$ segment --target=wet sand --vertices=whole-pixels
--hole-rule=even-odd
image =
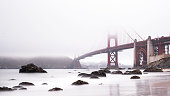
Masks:
[[[170,80],[165,80],[167,81],[163,81],[157,82],[152,84],[152,87],[170,87]]]

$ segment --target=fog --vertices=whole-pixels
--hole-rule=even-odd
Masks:
[[[136,31],[142,38],[146,39],[150,35],[152,38],[170,35],[170,1],[168,0],[0,0],[0,56],[17,56],[21,57],[42,56],[67,56],[73,58],[88,52],[99,49],[107,47],[107,38],[108,34],[116,34],[114,33],[124,34],[123,36],[120,35],[119,41],[123,40],[124,36],[125,35],[124,31],[128,32],[134,39],[139,37],[133,33]],[[83,60],[84,62],[89,60],[90,61],[94,60],[96,62],[106,61],[106,55],[96,56],[96,57],[101,59],[87,59]],[[121,52],[119,56],[125,61],[129,60],[129,58],[122,58],[128,55]],[[130,58],[134,57],[132,54]]]

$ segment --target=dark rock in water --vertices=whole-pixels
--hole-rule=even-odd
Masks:
[[[140,79],[140,77],[138,76],[133,76],[129,79]]]
[[[23,88],[25,87],[18,89],[20,90],[27,90],[27,88]]]
[[[106,77],[106,73],[104,71],[100,70],[98,71],[94,71],[90,74],[93,75],[101,77]]]
[[[138,69],[136,69],[132,71],[127,71],[124,73],[123,74],[123,75],[127,75],[136,74],[142,74],[142,72]]]
[[[63,89],[56,87],[54,88],[47,90],[49,91],[62,91]]]
[[[19,85],[32,86],[34,86],[34,84],[29,82],[22,82],[20,83],[19,84]]]
[[[15,79],[8,79],[11,80],[17,80]]]
[[[147,68],[142,72],[163,72],[162,69],[154,67],[149,67],[151,68]]]
[[[0,91],[13,91],[14,89],[6,87],[0,87]]]
[[[125,71],[127,72],[123,73],[123,75],[131,75],[131,71]]]
[[[79,80],[77,81],[72,83],[72,85],[82,85],[87,84],[89,83],[81,80]]]
[[[138,69],[134,69],[136,70],[131,71],[131,74],[142,74],[142,72]]]
[[[91,74],[83,73],[81,73],[77,76],[87,77],[91,77]]]
[[[24,66],[21,66],[21,70],[20,68],[19,73],[48,73],[40,67],[38,67],[32,63],[30,64],[28,64]]]
[[[108,68],[104,68],[106,69],[100,70],[99,71],[107,73],[111,73],[111,72]]]
[[[112,74],[123,74],[122,71],[113,71]]]
[[[100,78],[94,75],[93,75],[89,78],[94,79],[98,79]]]
[[[23,88],[23,86],[13,86],[12,88],[16,89],[21,88]]]
[[[42,83],[42,85],[49,85],[46,83]]]

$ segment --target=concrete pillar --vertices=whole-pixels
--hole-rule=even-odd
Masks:
[[[147,64],[151,63],[150,62],[150,56],[153,56],[154,50],[153,49],[153,45],[151,40],[151,36],[149,36],[147,40]]]
[[[135,38],[134,43],[134,68],[138,66],[137,65],[136,62],[137,64],[136,60],[137,61],[136,55],[137,56],[136,48],[136,44],[137,40]]]

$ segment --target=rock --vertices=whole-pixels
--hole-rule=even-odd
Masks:
[[[107,68],[106,68],[102,70],[98,70],[106,73],[111,73],[111,71]]]
[[[85,73],[81,73],[79,74],[78,75],[78,76],[85,77],[91,77],[93,75]]]
[[[46,83],[42,83],[42,85],[49,85]]]
[[[112,74],[123,74],[122,71],[113,71]]]
[[[140,77],[138,76],[133,76],[129,79],[140,79]]]
[[[6,87],[0,87],[0,91],[13,91],[14,89]]]
[[[136,74],[142,74],[142,72],[138,69],[136,69],[132,71],[127,71],[124,73],[123,74],[123,75],[127,75]]]
[[[89,78],[94,79],[98,79],[100,78],[94,75],[93,75]]]
[[[131,74],[142,74],[142,72],[138,69],[134,69],[136,70],[131,71]]]
[[[19,73],[48,73],[40,67],[38,67],[32,63],[30,64],[28,64],[24,66],[21,66],[21,70],[20,68]]]
[[[162,69],[154,67],[149,67],[151,68],[147,68],[142,72],[163,72]]]
[[[125,71],[127,72],[123,73],[123,75],[131,75],[131,71]]]
[[[16,89],[23,88],[23,86],[13,86],[12,88]]]
[[[49,91],[62,91],[63,89],[56,87],[54,88],[47,90]]]
[[[27,90],[27,88],[23,88],[25,87],[18,89],[20,90]]]
[[[82,85],[87,84],[89,83],[81,80],[77,80],[77,81],[72,83],[72,85]]]
[[[17,79],[10,79],[8,80],[12,80],[12,81]]]
[[[100,70],[98,71],[94,71],[90,74],[93,75],[100,77],[106,77],[106,73],[104,71]]]
[[[20,83],[19,84],[19,85],[28,86],[34,86],[34,84],[29,82],[22,82]]]

